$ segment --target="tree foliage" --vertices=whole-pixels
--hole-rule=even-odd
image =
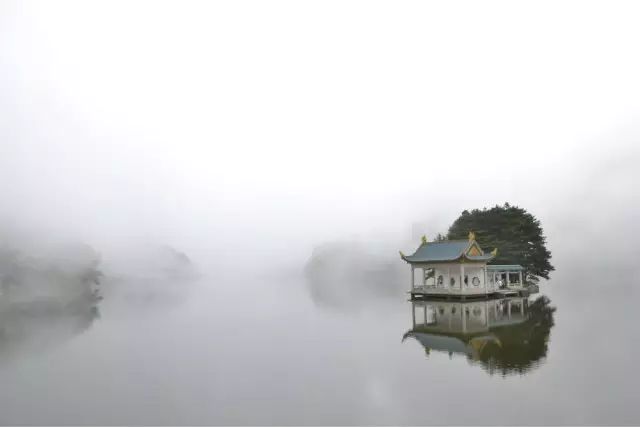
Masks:
[[[498,205],[489,209],[475,209],[470,212],[466,210],[456,219],[449,229],[447,237],[451,239],[466,239],[470,230],[474,231],[479,244],[486,252],[498,247],[498,256],[490,263],[495,264],[518,264],[524,266],[526,276],[529,281],[537,282],[540,277],[548,279],[549,273],[555,269],[550,263],[551,253],[546,247],[546,240],[539,220],[524,209],[505,203],[504,207]]]

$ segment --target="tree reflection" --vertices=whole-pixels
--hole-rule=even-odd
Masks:
[[[0,249],[0,364],[31,354],[37,354],[48,348],[56,346],[88,329],[99,316],[98,304],[102,298],[100,294],[100,285],[102,274],[98,268],[99,256],[93,249],[85,245],[76,245],[60,249],[52,255],[36,257],[17,250],[4,247]]]
[[[50,348],[55,347],[87,330],[100,315],[98,304],[101,299],[94,293],[72,301],[64,302],[53,300],[43,300],[26,303],[14,303],[0,307],[0,363],[5,363],[32,354],[38,354]]]
[[[412,301],[413,328],[404,334],[403,341],[410,337],[416,339],[424,348],[427,355],[434,351],[446,352],[450,355],[458,354],[465,355],[470,362],[481,366],[491,374],[498,373],[504,376],[514,374],[524,374],[538,367],[546,358],[550,331],[554,324],[555,307],[551,307],[549,297],[541,296],[531,302],[528,298],[507,298],[494,300],[466,302],[430,301]]]
[[[142,301],[145,306],[159,306],[166,308],[167,304],[182,300],[187,294],[186,284],[193,282],[199,277],[194,265],[184,253],[167,246],[155,247],[124,251],[119,257],[112,257],[105,263],[93,248],[84,244],[72,244],[56,246],[49,248],[26,248],[4,244],[0,239],[0,363],[31,354],[37,354],[48,348],[57,346],[88,329],[100,315],[99,306],[103,296],[113,305],[114,301]],[[131,306],[138,312],[142,305],[136,304]]]

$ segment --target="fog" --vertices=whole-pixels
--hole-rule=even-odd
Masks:
[[[626,177],[597,162],[602,154],[629,160],[626,145],[635,143],[638,97],[635,14],[630,5],[567,3],[517,9],[509,4],[430,6],[362,3],[298,6],[293,3],[224,5],[141,2],[130,4],[106,2],[7,3],[2,8],[1,58],[2,172],[3,215],[26,224],[108,241],[133,235],[193,243],[224,240],[228,250],[251,250],[277,238],[309,242],[324,236],[402,227],[401,222],[436,220],[443,229],[461,209],[511,201],[537,213],[548,206],[549,195],[539,189],[552,183],[573,194],[602,173],[619,183]],[[250,246],[233,237],[240,233],[254,236]]]
[[[435,408],[431,419],[421,419],[406,391],[419,389],[419,378],[407,379],[413,367],[423,364],[401,339],[407,328],[406,288],[409,271],[397,253],[414,251],[421,235],[443,234],[462,211],[508,203],[527,209],[540,220],[557,270],[539,286],[557,308],[548,359],[562,361],[584,337],[563,328],[591,309],[637,295],[637,273],[640,157],[639,5],[629,2],[439,2],[235,2],[5,1],[0,6],[0,265],[4,293],[9,276],[24,295],[0,296],[0,382],[9,385],[0,392],[1,423],[150,423],[315,424],[598,422],[637,423],[640,418],[627,404],[632,394],[618,402],[578,408],[577,398],[544,418],[518,419],[514,407],[495,419],[477,402],[455,417]],[[539,405],[552,405],[542,391],[559,382],[569,390],[573,378],[558,379],[561,361],[537,368]],[[481,370],[466,366],[452,375],[499,394],[497,382],[486,383]],[[57,305],[32,308],[18,305],[54,294]],[[628,390],[623,374],[614,369],[609,386]],[[620,323],[637,323],[637,314],[608,313]],[[451,361],[433,358],[435,372],[450,372]],[[513,380],[505,387],[523,397],[527,384]],[[603,363],[607,348],[591,356]],[[84,397],[97,392],[98,402]]]

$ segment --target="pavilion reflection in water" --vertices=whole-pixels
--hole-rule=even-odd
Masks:
[[[446,352],[451,356],[462,355],[475,364],[479,364],[491,374],[499,372],[503,375],[524,373],[539,366],[546,356],[550,331],[554,324],[553,315],[555,310],[546,296],[540,296],[534,300],[524,297],[516,297],[470,302],[455,302],[439,300],[414,301],[411,303],[413,327],[403,335],[403,341],[412,338],[418,341],[424,348],[427,355],[432,351]]]

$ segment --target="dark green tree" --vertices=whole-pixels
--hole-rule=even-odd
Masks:
[[[555,269],[550,263],[551,253],[546,247],[546,240],[539,220],[524,209],[505,203],[504,207],[497,205],[493,208],[475,209],[469,212],[465,209],[449,228],[447,238],[452,239],[466,239],[470,230],[474,231],[479,244],[486,252],[498,247],[498,256],[490,263],[495,264],[521,264],[525,269],[525,276],[529,282],[538,282],[540,277],[548,279],[549,273]]]

